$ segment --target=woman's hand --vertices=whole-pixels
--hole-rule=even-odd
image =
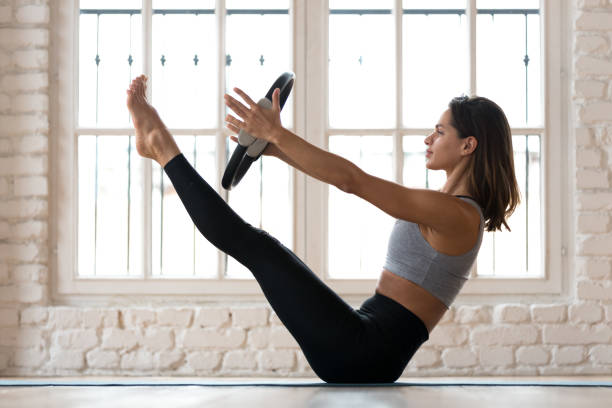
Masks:
[[[264,150],[263,149],[262,155],[267,156],[271,156],[281,158],[281,152],[275,144],[271,143],[269,143]],[[229,136],[229,137],[233,142],[238,143],[238,138],[235,136]]]
[[[225,104],[241,118],[239,119],[230,114],[226,116],[226,127],[237,134],[243,129],[252,136],[261,139],[265,140],[272,144],[276,143],[283,129],[280,118],[280,105],[279,101],[280,89],[275,89],[272,96],[272,109],[266,109],[259,106],[248,95],[238,88],[233,89],[247,103],[248,107],[228,94],[225,95]]]

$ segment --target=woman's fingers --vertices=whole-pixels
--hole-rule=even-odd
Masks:
[[[241,96],[246,103],[252,108],[253,106],[257,105],[247,94],[240,89],[236,87],[235,86],[234,90],[237,94]]]
[[[238,133],[239,133],[240,129],[234,125],[228,122],[225,123],[225,124],[227,128],[233,132]]]
[[[234,98],[230,95],[226,94],[225,97],[226,105],[242,118],[246,118],[248,113],[249,109],[246,107],[240,102]]]
[[[230,123],[226,123],[226,127],[230,130],[235,133],[239,133],[240,131],[240,129],[232,124]],[[238,139],[232,136],[231,135],[232,141],[233,139],[236,143]]]
[[[246,124],[238,119],[229,114],[228,114],[225,119],[227,124],[232,126],[231,130],[236,132],[237,133],[243,128],[247,125]]]
[[[246,125],[245,123],[237,119],[231,115],[227,115],[225,118],[225,124],[229,130],[230,130],[235,133],[240,133],[240,129],[243,129]]]
[[[273,109],[280,112],[280,89],[278,88],[276,88],[273,93],[272,98],[273,105]]]

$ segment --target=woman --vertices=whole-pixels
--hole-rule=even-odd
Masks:
[[[485,226],[488,231],[500,230],[519,202],[518,190],[514,172],[511,134],[506,117],[499,107],[486,98],[454,98],[433,131],[426,139],[428,169],[447,171],[447,181],[441,191],[409,188],[369,175],[347,160],[311,145],[281,126],[278,88],[273,95],[273,109],[261,109],[247,94],[235,88],[247,105],[225,94],[226,105],[238,115],[226,117],[227,127],[234,132],[244,129],[253,136],[269,141],[266,154],[275,156],[307,174],[366,200],[397,219],[389,241],[388,255],[374,295],[365,301],[358,310],[353,309],[319,279],[296,255],[267,233],[243,221],[199,175],[184,157],[154,109],[145,101],[146,77],[140,76],[131,83],[127,102],[136,130],[136,146],[139,154],[157,161],[166,172],[197,228],[211,243],[237,260],[251,271],[277,315],[299,344],[312,369],[323,381],[338,383],[375,383],[396,381],[415,352],[427,339],[460,290],[477,255]]]

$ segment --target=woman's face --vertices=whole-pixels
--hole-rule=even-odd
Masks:
[[[466,144],[470,138],[463,139],[459,138],[458,132],[451,124],[451,112],[448,108],[441,116],[432,133],[426,137],[424,142],[428,147],[426,155],[426,167],[431,170],[446,170],[449,174],[460,161],[464,157],[466,156],[465,151]]]

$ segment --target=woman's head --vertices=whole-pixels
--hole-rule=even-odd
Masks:
[[[510,231],[506,220],[514,211],[520,201],[518,185],[515,177],[511,131],[506,116],[499,106],[487,98],[462,96],[451,100],[448,110],[444,112],[433,134],[425,140],[433,153],[427,168],[451,171],[460,165],[465,168],[467,187],[471,196],[483,207],[483,212],[486,223],[485,227],[487,231],[501,230],[502,224]]]

